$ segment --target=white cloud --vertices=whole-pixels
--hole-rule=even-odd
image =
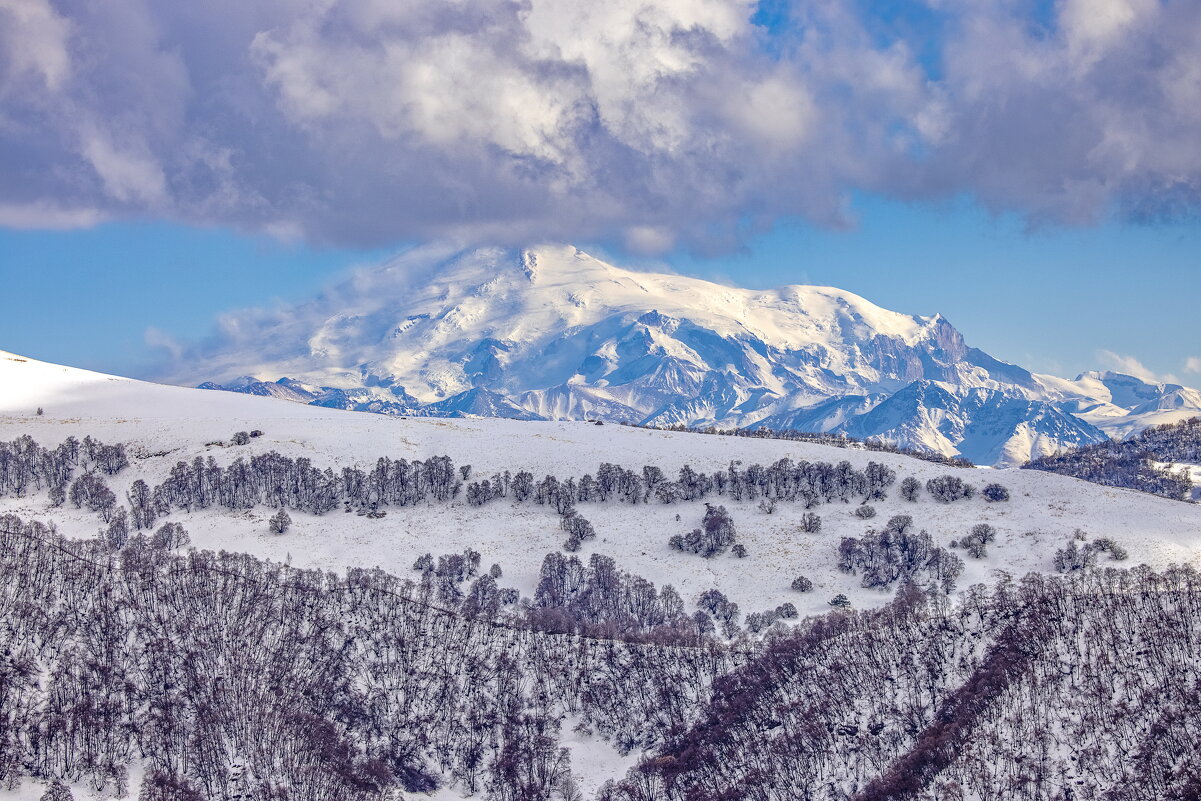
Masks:
[[[0,203],[0,227],[27,229],[68,229],[89,228],[101,222],[105,218],[98,210],[90,208],[64,208],[47,201],[36,201],[27,203]]]
[[[1146,367],[1136,357],[1129,355],[1124,355],[1108,350],[1102,349],[1098,351],[1098,355],[1105,366],[1117,372],[1127,374],[1151,383],[1176,383],[1180,380],[1172,373],[1158,374]]]
[[[148,156],[115,147],[108,137],[98,132],[93,132],[84,139],[82,152],[101,179],[106,193],[116,200],[124,202],[141,202],[149,204],[160,204],[167,196],[165,176],[160,166]]]
[[[789,6],[789,24],[770,34],[754,24],[754,0],[457,0],[453,3],[390,3],[383,0],[217,0],[201,4],[138,0],[115,4],[49,4],[48,0],[0,0],[0,206],[93,209],[102,216],[152,215],[265,230],[283,225],[314,241],[365,244],[445,237],[508,240],[628,238],[638,248],[673,242],[709,249],[736,247],[742,232],[787,216],[844,226],[849,196],[859,189],[914,201],[971,195],[991,209],[1020,212],[1034,222],[1090,223],[1117,208],[1140,220],[1197,213],[1201,207],[1201,4],[1161,0],[1062,0],[1048,25],[1021,15],[1028,5],[993,0],[930,3],[940,22],[934,57],[922,31],[872,17],[874,6],[852,0],[801,0]]]
[[[1191,373],[1201,373],[1201,357],[1193,356],[1191,357],[1187,357],[1185,361],[1184,370]]]
[[[46,89],[56,92],[70,74],[71,61],[68,51],[69,23],[55,11],[47,0],[0,0],[0,59],[7,59],[10,73],[6,81],[4,72],[0,71],[0,89],[9,81],[17,79],[24,73],[35,73]]]
[[[670,250],[675,243],[673,233],[669,230],[662,228],[650,226],[632,226],[625,231],[624,241],[627,248],[632,252],[638,254],[660,254]]]
[[[1157,7],[1155,0],[1065,0],[1060,7],[1060,22],[1069,50],[1073,57],[1089,66],[1100,58],[1104,50],[1121,40],[1141,20],[1153,14]]]

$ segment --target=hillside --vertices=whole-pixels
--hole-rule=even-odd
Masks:
[[[1125,375],[1093,373],[1072,381],[1037,375],[971,347],[945,317],[893,313],[847,291],[814,285],[752,291],[677,275],[625,270],[568,246],[543,246],[526,250],[421,248],[356,274],[312,301],[278,312],[235,315],[215,339],[183,353],[168,378],[174,382],[396,416],[484,416],[520,419],[595,419],[656,425],[787,428],[869,437],[989,464],[1013,465],[1069,447],[1087,445],[1201,407],[1201,393],[1175,385],[1153,385]]]
[[[559,744],[568,749],[567,777],[589,798],[643,757],[675,749],[708,704],[724,703],[709,690],[730,671],[759,669],[761,629],[791,603],[800,618],[783,618],[772,637],[790,637],[794,620],[827,613],[838,594],[850,602],[856,634],[883,648],[869,610],[889,607],[907,575],[930,589],[931,616],[968,598],[971,585],[1078,567],[1195,565],[1201,548],[1201,507],[1043,472],[951,467],[891,453],[781,440],[714,436],[567,421],[409,418],[350,412],[243,394],[209,392],[109,377],[5,354],[0,361],[0,473],[10,485],[0,500],[10,598],[47,595],[49,607],[85,602],[77,594],[21,576],[77,576],[80,569],[127,571],[104,578],[131,620],[167,603],[231,610],[282,653],[304,627],[334,624],[356,642],[346,667],[387,697],[405,687],[413,706],[362,713],[410,744],[403,760],[383,769],[358,762],[313,776],[406,774],[409,791],[440,784],[439,798],[459,798],[474,787],[497,799],[518,798],[498,782],[499,761],[472,780],[457,726],[510,691],[488,682],[442,706],[427,700],[471,680],[440,664],[500,672],[498,653],[526,653],[533,686],[567,672],[578,678],[550,692],[552,701],[523,696],[529,718],[551,727],[550,748],[520,758],[550,760]],[[72,475],[97,474],[130,513],[126,544],[114,553],[112,524],[71,496],[57,507],[47,489],[69,436],[83,443]],[[307,650],[274,667],[274,651],[203,643],[208,634],[181,628],[169,637],[211,650],[213,675],[256,675],[332,658],[334,645],[302,638]],[[672,548],[671,538],[703,527],[709,505],[727,509],[745,558],[726,548],[710,558]],[[369,481],[382,456],[427,471],[414,496],[362,493],[351,486],[357,474]],[[553,494],[520,500],[505,473],[557,477]],[[214,498],[197,503],[186,489],[190,466],[211,458]],[[310,704],[301,694],[250,726],[304,738],[282,709]],[[899,733],[878,758],[891,760],[913,744],[901,719],[881,708],[876,715]],[[258,596],[201,578],[215,571],[268,582]],[[972,497],[940,502],[929,485],[951,477],[977,489]],[[700,658],[694,621],[702,606],[712,611],[712,656]],[[939,698],[970,679],[974,666],[941,664]],[[173,548],[162,524],[181,524],[193,548],[229,552],[219,557]],[[933,619],[914,628],[889,622],[898,658]],[[611,498],[585,497],[585,477],[616,476]],[[830,768],[842,788],[877,774],[849,764]],[[684,470],[721,481],[687,499]],[[220,756],[249,765],[246,776],[274,770],[264,755]],[[592,526],[574,554],[562,550],[577,517]],[[329,475],[333,493],[325,502],[306,494],[303,483]],[[269,530],[281,494],[292,522],[283,534]],[[61,648],[48,646],[29,655],[56,672]],[[744,725],[760,731],[782,713],[751,711]],[[479,502],[479,483],[488,478],[508,494]],[[989,502],[980,490],[992,482],[1006,487],[1010,499]],[[131,682],[151,682],[132,653],[125,667]],[[976,637],[967,618],[939,636]],[[810,496],[803,483],[812,475],[836,482]],[[590,610],[603,586],[618,588],[602,611]],[[95,450],[123,443],[128,465]],[[974,525],[992,526],[986,542],[966,543]],[[54,637],[93,638],[86,628],[57,628]],[[36,480],[13,492],[23,459]],[[369,703],[350,690],[328,690],[352,705]],[[55,535],[28,522],[53,523],[64,542],[47,550]],[[386,644],[393,635],[413,645],[404,657]],[[689,781],[704,782],[704,767],[688,762]],[[138,481],[153,490],[154,503],[139,501]],[[248,714],[267,714],[274,707],[240,703]],[[713,607],[701,597],[710,589],[727,599]],[[206,678],[193,676],[194,693],[210,693]],[[583,581],[588,593],[572,600],[571,581]],[[807,514],[820,517],[820,531],[805,532]],[[798,575],[813,583],[806,593],[791,588]],[[412,569],[427,552],[435,557],[423,573]],[[653,494],[650,481],[646,466],[663,471]],[[914,500],[904,498],[904,479],[916,480]],[[475,552],[478,568],[450,556]],[[516,606],[503,595],[511,588],[527,600]],[[26,434],[47,452],[33,459]],[[242,780],[222,767],[218,784]],[[135,524],[142,514],[153,520],[141,535]],[[579,498],[562,500],[568,478]],[[495,581],[483,575],[493,562],[501,568]],[[828,754],[836,761],[849,753],[837,744]],[[801,623],[794,636],[811,637],[810,623]],[[586,567],[573,580],[572,555]],[[349,792],[342,783],[318,798]],[[490,612],[465,611],[478,599]],[[298,689],[317,678],[296,674]],[[624,712],[605,704],[626,697]],[[673,645],[625,645],[628,639]],[[830,726],[866,725],[841,718]]]
[[[1201,494],[1201,418],[1194,417],[1185,421],[1152,426],[1125,440],[1103,442],[1032,461],[1026,468],[1072,476],[1108,486],[1125,487],[1180,500],[1197,500]]]
[[[977,486],[996,480],[1011,490],[1011,502],[991,505],[978,499],[944,505],[924,496],[914,504],[900,499],[895,491],[875,506],[879,524],[895,514],[909,514],[939,542],[964,535],[974,523],[989,522],[999,530],[995,559],[968,563],[970,581],[985,580],[996,567],[1016,573],[1050,568],[1052,557],[1076,528],[1122,541],[1134,559],[1157,567],[1192,559],[1191,532],[1201,529],[1201,507],[1171,503],[1137,493],[1029,471],[988,471],[952,468],[893,454],[784,441],[717,437],[565,421],[523,422],[499,419],[393,418],[305,406],[278,400],[149,384],[9,357],[1,361],[0,441],[27,433],[48,447],[71,435],[127,444],[141,455],[114,483],[118,498],[134,479],[161,480],[175,463],[211,455],[222,464],[271,450],[311,459],[319,468],[371,467],[379,456],[410,459],[446,455],[457,465],[468,464],[476,477],[507,471],[578,478],[608,461],[638,470],[653,464],[672,477],[686,464],[703,471],[725,470],[732,462],[769,465],[783,458],[835,463],[845,460],[860,470],[873,460],[922,482],[945,474],[962,475]],[[667,548],[667,537],[698,525],[704,503],[583,509],[600,534],[593,546],[614,556],[628,570],[675,586],[688,596],[715,581],[747,610],[794,600],[787,589],[795,573],[818,574],[818,592],[802,601],[808,611],[820,611],[828,599],[841,591],[860,604],[883,603],[888,595],[864,592],[853,577],[833,572],[832,553],[842,535],[859,535],[868,523],[853,516],[853,508],[819,509],[824,525],[820,536],[797,534],[800,504],[781,504],[772,515],[758,510],[758,500],[729,505],[753,558],[722,561],[719,577],[708,560],[688,560]],[[438,530],[440,553],[476,547],[486,560],[499,561],[524,590],[532,591],[543,555],[563,539],[554,515],[520,508],[499,517],[496,508],[457,505],[410,509],[379,522],[355,517],[297,519],[287,538],[266,532],[266,512],[192,516],[187,526],[198,546],[242,550],[308,567],[378,566],[403,574],[419,554],[435,549],[422,534]],[[60,509],[55,516],[65,534],[94,534],[94,515]],[[244,446],[228,445],[234,431],[257,429],[265,433]],[[32,515],[44,510],[44,503],[8,501],[8,511]],[[379,535],[387,537],[388,550],[379,550]],[[29,411],[39,405],[46,410],[41,418]]]

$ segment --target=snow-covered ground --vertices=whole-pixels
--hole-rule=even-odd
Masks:
[[[756,503],[724,500],[751,555],[746,559],[724,556],[708,560],[670,550],[667,538],[698,526],[704,510],[701,502],[666,505],[582,504],[580,510],[599,532],[580,554],[598,551],[614,557],[622,567],[659,583],[672,583],[690,602],[700,592],[716,585],[749,613],[792,600],[804,614],[822,612],[831,596],[845,592],[858,606],[884,603],[889,594],[857,587],[858,579],[835,570],[837,544],[842,536],[857,536],[895,514],[909,514],[943,546],[980,521],[994,524],[999,534],[984,560],[969,559],[961,585],[990,580],[1000,570],[1016,575],[1052,569],[1052,556],[1078,528],[1092,537],[1112,537],[1130,551],[1130,564],[1195,562],[1201,552],[1201,507],[1042,472],[951,468],[898,455],[786,441],[699,435],[574,422],[522,422],[497,419],[396,418],[312,407],[274,399],[150,384],[5,356],[0,359],[0,439],[29,434],[43,444],[55,444],[71,434],[129,443],[138,459],[110,482],[119,495],[137,477],[158,484],[175,463],[204,453],[225,465],[237,457],[270,450],[311,458],[316,466],[372,466],[379,455],[412,459],[446,454],[479,476],[505,470],[578,477],[608,460],[632,468],[656,464],[672,477],[684,463],[711,472],[732,462],[768,464],[782,458],[836,462],[845,459],[860,468],[873,459],[920,480],[953,472],[979,486],[995,480],[1010,488],[1012,501],[990,505],[980,498],[942,505],[923,492],[917,503],[906,502],[895,492],[876,506],[878,518],[864,522],[853,515],[854,506],[835,503],[814,509],[824,520],[821,534],[800,532],[801,505],[782,503],[768,515]],[[462,501],[391,510],[380,520],[335,512],[319,517],[293,512],[293,527],[282,537],[267,532],[268,509],[176,513],[198,547],[244,551],[306,567],[376,566],[404,575],[422,552],[447,553],[473,547],[506,570],[504,583],[532,593],[542,558],[566,539],[554,514],[545,507],[502,500],[474,508]],[[93,514],[67,507],[51,512],[44,495],[2,501],[4,511],[52,518],[64,534],[94,535],[99,522]],[[228,440],[235,431],[257,429],[265,433],[244,446],[205,444]],[[815,592],[804,596],[788,588],[799,573],[814,580]]]
[[[608,553],[626,570],[676,587],[690,604],[704,590],[717,586],[749,613],[792,601],[803,615],[825,612],[829,598],[843,592],[859,607],[883,604],[891,594],[858,587],[858,579],[835,569],[840,537],[856,535],[896,514],[909,514],[943,546],[980,521],[994,524],[999,536],[983,560],[970,559],[959,586],[1053,569],[1052,556],[1078,528],[1092,537],[1111,536],[1131,553],[1127,565],[1196,562],[1201,551],[1201,507],[1037,471],[951,468],[899,455],[785,441],[677,433],[576,422],[521,422],[499,419],[407,419],[318,408],[271,398],[180,388],[111,377],[0,353],[0,440],[29,434],[45,446],[87,435],[131,446],[132,465],[109,482],[120,498],[135,478],[158,484],[177,461],[210,454],[220,463],[272,449],[312,459],[315,466],[371,466],[379,455],[412,459],[444,454],[473,467],[473,477],[506,470],[579,477],[607,460],[632,468],[656,464],[672,477],[683,464],[711,472],[737,460],[744,466],[784,459],[836,462],[845,459],[860,468],[873,459],[920,480],[953,472],[978,486],[997,480],[1012,492],[1010,502],[990,504],[980,498],[941,505],[924,492],[915,504],[902,500],[894,489],[869,522],[853,516],[854,505],[833,504],[816,507],[824,522],[821,534],[799,531],[800,505],[783,503],[770,515],[756,504],[725,501],[750,556],[707,559],[670,550],[667,538],[699,525],[704,504],[582,504],[579,511],[594,524],[599,535],[581,551]],[[502,583],[532,594],[543,557],[565,541],[556,516],[547,508],[505,500],[474,508],[462,501],[389,511],[377,520],[337,511],[320,517],[293,512],[293,527],[282,537],[268,533],[269,509],[175,513],[198,547],[248,552],[300,566],[340,570],[348,566],[378,566],[404,576],[418,555],[478,549],[486,566],[496,561],[505,569]],[[607,742],[574,730],[570,718],[563,723],[563,739],[586,791],[623,774],[638,755],[619,756]],[[0,511],[53,521],[67,536],[94,536],[99,518],[69,506],[52,510],[44,494],[0,501]],[[265,432],[245,446],[224,445],[234,432],[255,429]],[[813,579],[815,591],[801,595],[788,587],[799,573]],[[34,800],[45,789],[30,787],[3,797]]]

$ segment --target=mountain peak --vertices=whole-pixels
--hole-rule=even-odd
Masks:
[[[1026,401],[1052,401],[1079,385],[1046,382],[967,345],[959,331],[941,314],[925,317],[888,311],[853,293],[832,287],[796,285],[764,290],[727,286],[693,277],[620,268],[569,245],[543,244],[522,249],[426,247],[409,251],[379,267],[360,270],[347,282],[278,316],[235,321],[227,342],[196,360],[197,379],[293,376],[294,385],[237,378],[229,389],[391,414],[465,414],[528,418],[603,418],[616,421],[703,426],[804,425],[862,436],[894,436],[900,443],[957,453],[998,453],[1011,460],[1102,435],[1086,422],[1061,420]],[[1103,376],[1096,406],[1121,395],[1124,407],[1183,409],[1193,401],[1185,396],[1161,400],[1154,387]],[[964,394],[976,389],[992,392],[983,403]],[[965,438],[986,438],[989,445],[972,445]]]

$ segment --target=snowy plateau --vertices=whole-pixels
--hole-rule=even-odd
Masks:
[[[991,427],[991,448],[1037,449],[1100,437],[1098,425],[1161,412],[1174,390],[1103,374],[1068,382],[1032,375],[967,348],[945,320],[897,316],[837,290],[798,287],[764,294],[618,270],[567,249],[510,256],[490,252],[454,257],[463,274],[421,295],[329,319],[304,347],[259,369],[308,378],[230,394],[118,378],[0,352],[0,433],[9,477],[28,459],[33,482],[0,493],[4,630],[0,635],[0,798],[39,799],[54,775],[78,798],[201,799],[689,799],[1124,799],[1196,797],[1198,720],[1201,506],[1038,471],[959,467],[861,447],[700,434],[552,418],[638,419],[758,423],[823,407],[850,434],[909,432],[906,442],[963,453],[974,428]],[[597,595],[604,570],[626,606],[667,621],[619,630],[576,630],[538,608],[572,582]],[[417,502],[352,503],[350,485],[386,458],[407,464],[447,456],[453,493],[429,489]],[[480,502],[478,485],[523,472],[584,485],[619,463],[634,494],[581,500],[568,510],[506,494]],[[281,503],[236,494],[235,473],[279,469],[286,483],[311,474],[343,494],[312,512],[301,488],[260,483],[255,491],[290,498],[286,531],[272,530]],[[671,546],[672,537],[708,526],[708,507],[727,509],[744,556],[725,549],[708,557]],[[822,464],[851,481],[803,503],[769,483]],[[59,485],[98,475],[117,500],[100,515],[82,491],[54,499],[55,453],[72,466]],[[167,489],[194,466],[213,475],[220,501],[181,505]],[[338,392],[409,410],[387,416],[326,408],[316,387],[353,381]],[[465,613],[480,586],[539,601]],[[725,490],[687,498],[684,471],[728,478]],[[718,625],[705,645],[681,627],[704,607]],[[416,416],[414,410],[459,398],[462,417]],[[923,555],[909,566],[892,561],[898,541],[919,543]],[[937,498],[931,484],[959,480],[977,492]],[[568,524],[585,518],[591,531],[563,552]],[[907,596],[902,576],[929,585],[929,601]],[[53,720],[90,710],[55,738]],[[476,552],[479,569],[444,557]],[[1003,485],[1008,499],[984,498],[987,484]],[[118,542],[111,519],[131,520]],[[120,461],[95,443],[124,446]]]
[[[459,250],[427,246],[358,273],[315,300],[280,313],[261,312],[190,352],[164,381],[276,397],[314,405],[400,416],[497,417],[525,420],[599,420],[665,426],[787,429],[838,434],[962,457],[976,464],[1004,466],[1201,414],[1201,391],[1112,372],[1088,372],[1072,380],[1036,374],[972,348],[946,318],[908,315],[885,310],[847,291],[820,286],[790,286],[771,291],[746,290],[682,276],[623,270],[569,246],[543,246],[519,251],[494,248]]]

